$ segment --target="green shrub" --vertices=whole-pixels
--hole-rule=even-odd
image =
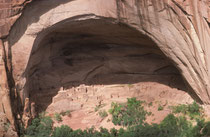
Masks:
[[[70,116],[71,116],[71,111],[69,110],[65,111],[62,111],[60,114],[63,116],[67,116],[65,115]]]
[[[101,127],[99,131],[94,128],[90,128],[85,130],[73,130],[69,127],[65,125],[53,129],[53,123],[52,118],[41,115],[33,120],[31,125],[25,130],[25,137],[205,137],[210,136],[210,122],[206,122],[202,117],[195,118],[196,121],[192,124],[192,120],[188,120],[188,116],[187,118],[186,115],[178,116],[173,115],[175,114],[170,114],[164,118],[165,119],[159,123],[161,124],[151,124],[145,123],[145,117],[149,113],[145,111],[141,101],[138,101],[134,98],[129,98],[125,104],[116,103],[112,103],[112,108],[109,110],[112,115],[113,121],[114,124],[127,126],[127,130],[122,128],[118,130],[114,128],[110,130]],[[200,117],[200,107],[195,104],[191,104],[189,105],[183,105],[175,106],[173,112],[176,113],[192,114],[197,116],[198,114]],[[108,115],[106,111],[101,110],[101,116]]]
[[[100,109],[104,107],[106,104],[98,104],[100,105],[96,105],[95,109],[95,113],[96,112]]]
[[[8,130],[9,129],[11,124],[9,122],[5,124],[4,127],[4,128],[7,132]]]
[[[191,119],[195,119],[200,117],[201,115],[202,108],[195,102],[191,103],[193,104],[189,104],[187,105],[185,104],[181,104],[177,106],[173,106],[171,107],[173,112],[173,113],[177,114],[175,113],[181,113],[185,115],[188,115]]]
[[[52,135],[52,137],[68,137],[72,134],[70,133],[74,131],[68,126],[64,125],[63,125],[60,127],[56,127],[53,132]]]
[[[130,126],[135,125],[141,124],[145,121],[147,113],[149,112],[145,111],[143,106],[142,105],[142,101],[137,101],[136,98],[128,98],[126,104],[112,103],[111,108],[109,111],[110,114],[112,114],[112,122],[116,125]]]
[[[184,116],[177,117],[172,114],[170,114],[159,124],[149,124],[145,123],[133,126],[126,129],[118,129],[120,130],[114,129],[108,130],[104,128],[100,128],[100,131],[95,130],[94,128],[90,128],[85,130],[73,130],[67,126],[56,127],[52,133],[52,137],[200,137],[204,136],[209,135],[209,129],[210,125],[209,123],[205,123],[204,120],[198,121],[196,125],[197,126],[193,126],[191,122],[187,120]]]
[[[39,119],[41,118],[35,118],[32,122],[32,123],[26,130],[25,136],[28,137],[50,137],[51,131],[52,133],[52,128],[53,122],[51,118],[49,117],[42,117],[44,118]]]
[[[159,104],[158,107],[158,111],[161,111],[165,108],[163,106]]]
[[[197,133],[199,134],[194,135],[192,131],[193,131],[194,127],[193,127],[191,122],[187,121],[188,120],[184,117],[176,117],[172,114],[170,114],[159,124],[150,124],[152,125],[145,123],[146,124],[142,124],[132,127],[126,131],[129,136],[136,137],[199,137],[200,133],[199,135],[200,130],[196,130],[196,134]]]
[[[38,114],[40,115],[38,116],[40,119],[45,117],[47,113],[48,112],[44,111]]]
[[[98,113],[101,118],[104,118],[108,116],[108,113],[104,110],[100,110],[102,111],[98,111],[100,112]]]
[[[202,134],[201,132],[202,136],[210,136],[210,122],[206,122],[206,124],[205,122],[202,130]]]
[[[150,102],[148,105],[149,107],[153,106],[153,102]]]
[[[84,130],[83,131],[79,129],[80,130],[74,130],[74,131],[70,128],[67,126],[63,126],[59,127],[56,127],[53,133],[52,132],[52,137],[112,137],[110,136],[115,137],[111,135],[113,133],[114,135],[115,131],[117,132],[117,130],[112,130],[111,134],[109,131],[110,130],[108,130],[104,128],[100,128],[100,131],[95,130],[95,128],[91,128]]]
[[[62,118],[60,114],[59,113],[55,113],[54,116],[55,120],[58,122],[62,122]]]

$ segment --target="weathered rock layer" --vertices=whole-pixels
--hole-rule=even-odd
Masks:
[[[26,97],[36,102],[34,98],[35,93],[51,88],[54,89],[71,85],[74,81],[75,85],[82,84],[107,84],[107,82],[120,84],[125,79],[131,79],[131,77],[114,77],[115,75],[124,74],[132,74],[133,76],[146,74],[152,76],[157,74],[161,77],[166,74],[181,74],[185,82],[189,92],[198,98],[203,104],[210,104],[210,75],[209,71],[210,67],[209,61],[210,51],[209,47],[210,37],[210,32],[209,27],[210,17],[209,0],[105,0],[76,0],[72,1],[64,0],[52,0],[38,1],[34,0],[30,4],[26,5],[27,1],[10,1],[0,0],[0,58],[0,69],[1,77],[0,82],[1,86],[0,91],[0,110],[7,114],[9,120],[13,122],[13,112],[17,120],[17,112],[21,112],[20,108]],[[90,83],[99,77],[99,83]],[[132,82],[139,82],[143,79],[139,78]],[[156,78],[151,77],[148,81]],[[119,78],[115,82],[115,78]]]

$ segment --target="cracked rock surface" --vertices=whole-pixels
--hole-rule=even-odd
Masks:
[[[25,98],[29,98],[31,102],[36,103],[42,109],[46,109],[53,101],[53,97],[57,95],[61,88],[66,89],[76,88],[83,84],[87,86],[96,85],[127,84],[131,84],[149,81],[167,85],[171,88],[174,88],[186,91],[202,103],[206,105],[210,104],[210,60],[210,48],[209,50],[210,36],[209,24],[210,20],[210,4],[208,0],[118,0],[76,0],[71,1],[67,0],[46,0],[42,1],[30,0],[18,0],[10,1],[0,0],[0,77],[0,111],[5,113],[12,124],[23,106]],[[83,107],[78,103],[75,108]]]

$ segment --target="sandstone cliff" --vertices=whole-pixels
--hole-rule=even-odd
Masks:
[[[73,1],[65,0],[48,0],[42,1],[12,0],[0,0],[0,77],[0,112],[5,112],[12,125],[17,117],[18,113],[21,113],[25,99],[28,98],[33,102],[40,92],[52,96],[57,94],[57,88],[63,87],[68,89],[69,83],[80,84],[95,84],[98,75],[106,80],[96,83],[99,84],[106,84],[111,81],[105,79],[110,75],[122,73],[151,75],[158,74],[164,79],[163,75],[170,73],[181,74],[188,89],[186,90],[202,103],[206,104],[210,104],[210,60],[210,51],[209,47],[210,39],[210,32],[209,28],[210,20],[210,2],[207,0],[77,0]],[[128,77],[123,77],[108,84],[122,83],[122,79],[128,79]],[[122,57],[127,57],[122,60],[126,62],[124,66],[119,63]],[[138,57],[138,61],[129,58],[134,55]],[[124,45],[129,48],[123,49],[118,45]],[[49,87],[56,92],[48,93]],[[133,83],[143,80],[136,78]],[[129,49],[134,45],[135,52]],[[72,45],[75,47],[69,49],[67,45]],[[88,43],[89,47],[84,48],[85,43]],[[146,80],[151,81],[155,77],[151,77]],[[139,66],[137,62],[144,65]],[[154,64],[147,66],[147,63]],[[112,51],[108,55],[107,51]],[[117,51],[122,51],[119,53],[114,53]],[[115,61],[110,63],[110,59]],[[149,54],[149,56],[140,57]],[[50,105],[45,102],[44,105]],[[95,45],[100,45],[99,48]],[[123,82],[128,84],[128,81]],[[154,54],[159,56],[153,56]]]

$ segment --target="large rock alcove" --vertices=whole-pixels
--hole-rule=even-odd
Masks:
[[[89,92],[93,92],[94,89],[90,89],[87,87],[96,86],[98,91],[101,91],[104,96],[109,93],[105,90],[101,90],[113,84],[119,86],[136,84],[143,85],[147,82],[155,83],[157,84],[152,86],[159,92],[167,89],[173,92],[173,88],[182,90],[186,90],[184,83],[178,71],[164,55],[157,46],[151,39],[132,28],[124,24],[118,24],[116,21],[104,18],[100,19],[90,19],[82,21],[63,21],[49,28],[42,34],[38,35],[31,53],[28,65],[25,73],[26,77],[26,82],[24,92],[25,96],[29,97],[31,102],[35,102],[39,111],[51,110],[52,111],[62,111],[62,109],[69,109],[73,110],[86,103],[82,102],[77,99],[72,99],[73,93],[79,96],[85,96],[87,102],[91,96]],[[53,101],[53,97],[63,90],[69,90],[68,94],[59,99]],[[148,92],[153,89],[135,89],[135,95],[139,92]],[[117,89],[113,87],[111,90],[124,93],[125,88]],[[67,99],[75,104],[68,106],[69,103],[63,101]],[[133,96],[131,92],[127,91],[127,95]],[[84,85],[81,90],[80,85]],[[82,89],[84,93],[79,93]],[[106,101],[106,96],[102,98]],[[76,91],[76,87],[80,87]],[[166,84],[166,87],[161,86]],[[95,103],[98,103],[97,98]],[[67,108],[64,107],[66,103]]]
[[[147,93],[149,97],[153,92],[155,97],[160,96],[159,92],[171,91],[174,95],[181,90],[190,92],[197,98],[199,102],[206,105],[210,102],[209,97],[210,86],[209,77],[209,19],[209,3],[205,0],[195,1],[185,0],[95,0],[53,0],[33,1],[23,0],[19,1],[1,1],[2,13],[0,19],[0,50],[2,53],[0,63],[0,71],[2,79],[0,79],[0,111],[5,113],[10,122],[14,125],[15,121],[22,112],[24,105],[30,105],[33,101],[37,105],[38,111],[46,110],[51,111],[59,106],[59,100],[73,101],[78,103],[68,106],[82,107],[81,102],[77,101],[74,96],[68,93],[77,93],[82,92],[83,100],[85,100],[96,97],[96,100],[100,100],[98,96],[95,96],[96,91],[110,97],[109,93],[111,90],[129,94],[129,96],[139,96],[137,92]],[[183,96],[178,96],[175,100],[181,102]],[[188,88],[184,85],[185,81]],[[87,95],[93,95],[88,98]],[[60,104],[67,104],[64,102]]]

